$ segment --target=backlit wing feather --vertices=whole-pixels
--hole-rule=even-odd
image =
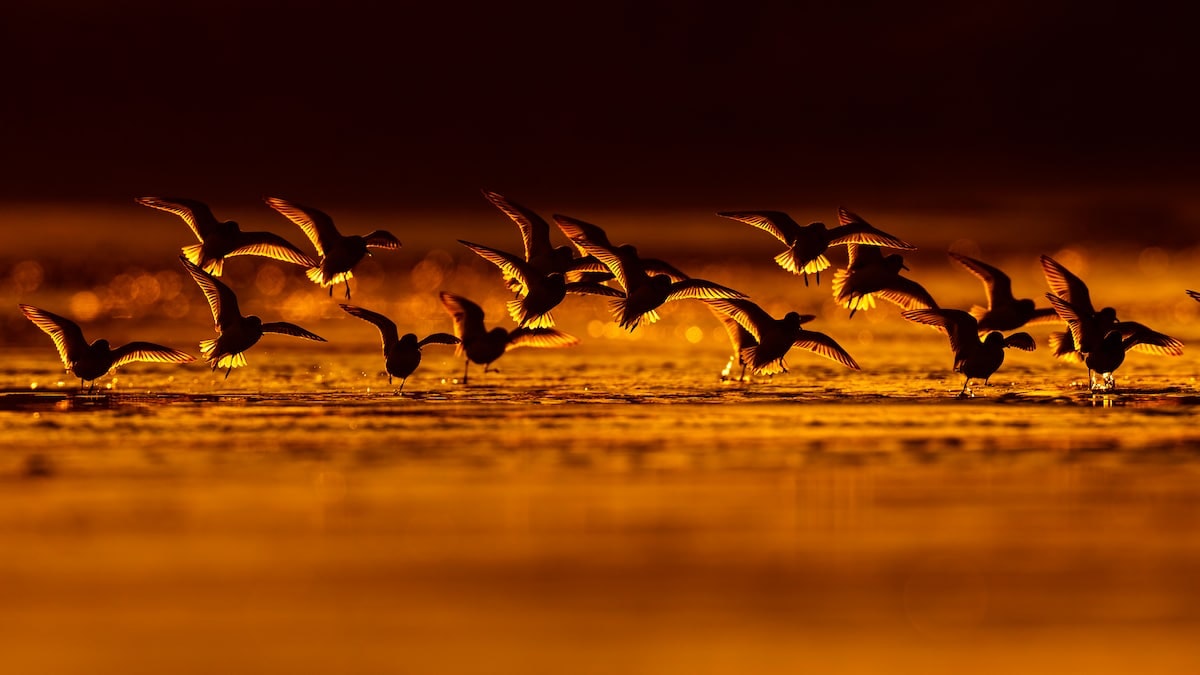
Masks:
[[[269,197],[264,200],[271,207],[299,226],[315,247],[318,255],[325,256],[325,251],[341,236],[330,217],[318,209],[303,206],[280,198]]]
[[[65,367],[70,368],[71,364],[79,360],[87,350],[88,345],[78,324],[66,318],[30,305],[20,304],[19,307],[23,314],[40,329],[51,337],[56,347]]]

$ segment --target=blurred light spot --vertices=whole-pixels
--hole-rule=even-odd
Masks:
[[[689,343],[696,344],[702,340],[704,336],[703,330],[697,326],[690,326],[685,333],[685,337]]]
[[[162,308],[163,313],[169,318],[178,319],[185,317],[188,313],[190,309],[189,299],[176,294],[177,295],[164,304]]]
[[[409,297],[405,303],[406,308],[404,314],[411,319],[421,319],[433,317],[443,310],[439,302],[435,300],[433,295],[426,293],[418,293]]]
[[[1087,270],[1087,263],[1084,254],[1079,250],[1072,248],[1064,248],[1052,256],[1055,260],[1065,267],[1077,276],[1082,276]]]
[[[44,280],[44,268],[35,260],[25,260],[15,264],[10,273],[11,282],[19,293],[29,293],[37,290]]]
[[[949,246],[949,250],[954,253],[974,258],[978,258],[982,257],[982,252],[977,242],[968,238],[964,238],[953,241]]]
[[[358,290],[366,292],[373,291],[381,287],[386,276],[384,269],[375,257],[372,256],[365,259],[355,267],[354,276],[357,282]]]
[[[175,271],[169,270],[163,270],[156,273],[155,277],[159,285],[162,300],[169,300],[176,297],[181,293],[183,288],[181,275]]]
[[[587,328],[589,336],[595,338],[599,338],[603,336],[605,331],[605,323],[601,321],[593,319],[588,324]]]
[[[76,293],[70,298],[69,303],[70,311],[75,318],[80,321],[90,321],[95,319],[100,314],[103,307],[100,298],[94,293],[90,291],[81,291]]]
[[[1142,250],[1138,257],[1138,265],[1141,272],[1146,275],[1155,276],[1160,276],[1164,274],[1168,271],[1169,261],[1169,255],[1166,250],[1158,247],[1147,247]]]
[[[415,289],[425,291],[432,291],[441,286],[449,269],[444,261],[431,253],[415,265],[411,271],[411,283]]]
[[[624,332],[616,322],[609,322],[604,326],[603,335],[606,339],[617,339],[624,336]]]
[[[713,340],[718,342],[727,341],[730,339],[727,330],[722,326],[713,329],[711,335]]]
[[[286,320],[293,321],[302,321],[312,319],[320,313],[320,304],[308,290],[292,292],[284,301],[281,312]]]
[[[255,285],[259,292],[266,296],[271,297],[278,296],[284,289],[287,279],[279,265],[271,263],[266,263],[259,268],[256,275]]]
[[[857,338],[860,345],[869,346],[874,343],[874,336],[872,331],[868,330],[863,330],[858,333]]]
[[[146,273],[142,273],[135,278],[133,290],[133,296],[136,302],[140,304],[152,304],[158,301],[161,296],[161,288],[156,277]]]

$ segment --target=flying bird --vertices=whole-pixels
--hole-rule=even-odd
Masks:
[[[875,306],[874,296],[878,296],[906,310],[936,308],[937,304],[926,290],[918,283],[900,275],[900,270],[908,270],[901,255],[893,254],[884,257],[878,247],[848,243],[849,267],[836,271],[833,281],[833,294],[838,303],[851,310],[850,317],[860,310],[868,310]]]
[[[735,351],[734,358],[743,369],[738,381],[744,380],[747,366],[756,374],[772,375],[789,371],[784,357],[793,348],[800,348],[834,361],[853,370],[859,370],[858,364],[837,342],[824,333],[801,329],[802,325],[814,320],[815,316],[789,312],[781,319],[776,319],[756,304],[746,299],[724,299],[705,301],[722,320],[728,332]]]
[[[351,298],[349,281],[353,276],[353,270],[369,252],[369,248],[395,250],[401,247],[400,241],[388,231],[376,230],[365,236],[354,235],[342,236],[330,217],[322,211],[282,199],[271,197],[265,200],[268,205],[299,226],[312,243],[320,259],[318,263],[311,266],[306,273],[310,280],[324,287],[329,287],[331,298],[334,284],[345,282],[345,299]]]
[[[557,272],[565,276],[568,281],[604,281],[613,277],[600,263],[590,256],[575,257],[575,248],[568,246],[553,246],[550,240],[550,228],[548,223],[533,211],[495,192],[483,190],[484,197],[518,226],[524,245],[524,260],[530,268],[544,276]],[[505,281],[514,288],[517,282],[505,271]]]
[[[562,302],[567,294],[594,295],[617,298],[624,298],[624,293],[614,288],[590,281],[567,282],[563,272],[555,271],[543,273],[532,265],[516,256],[496,249],[462,240],[457,241],[484,259],[496,265],[511,282],[510,287],[518,294],[518,298],[507,302],[506,308],[510,316],[520,327],[549,328],[556,325],[551,311]]]
[[[657,262],[649,263],[639,257],[636,248],[628,244],[613,248],[604,232],[596,226],[559,216],[554,216],[560,227],[575,245],[604,264],[624,291],[625,296],[613,300],[611,305],[614,317],[621,327],[633,331],[643,320],[652,324],[660,318],[655,309],[667,302],[684,299],[712,300],[726,298],[745,298],[745,294],[706,280],[689,278],[676,268],[669,266],[664,270]]]
[[[987,299],[987,307],[976,305],[971,308],[970,313],[978,322],[979,332],[1015,330],[1029,323],[1040,323],[1057,320],[1058,316],[1052,307],[1037,308],[1033,299],[1016,299],[1013,294],[1011,280],[1006,274],[997,268],[971,257],[951,252],[949,256],[964,267],[983,283]]]
[[[141,205],[175,214],[188,225],[200,243],[183,247],[182,253],[192,263],[215,276],[222,276],[225,259],[229,257],[249,255],[264,257],[312,268],[317,263],[295,246],[278,235],[268,232],[243,232],[235,221],[218,221],[206,204],[195,200],[176,198],[140,197],[135,200]]]
[[[953,371],[962,374],[964,378],[959,397],[972,396],[969,384],[971,379],[983,379],[985,384],[1004,362],[1005,348],[1014,348],[1026,351],[1035,351],[1036,343],[1028,333],[1022,332],[1012,334],[1006,337],[999,331],[989,331],[981,341],[979,323],[971,313],[956,309],[925,308],[901,312],[902,316],[909,321],[934,327],[947,335],[954,355]]]
[[[286,322],[275,322],[265,323],[257,316],[241,316],[235,293],[222,282],[189,261],[180,255],[181,262],[203,292],[207,300],[214,320],[218,337],[200,342],[201,352],[213,371],[225,367],[227,379],[232,369],[246,365],[244,352],[258,342],[264,334],[273,333],[293,336],[325,343],[325,339],[294,324]]]
[[[829,230],[823,221],[801,226],[786,213],[777,211],[740,211],[718,212],[717,215],[751,225],[769,233],[789,247],[774,258],[781,268],[794,274],[802,274],[807,287],[809,274],[815,274],[817,284],[820,284],[820,272],[830,266],[830,262],[824,254],[830,248],[841,245],[854,244],[912,250],[916,248],[900,239],[873,227],[863,219],[845,208],[839,208],[839,226]]]
[[[395,323],[383,315],[360,307],[340,303],[341,308],[349,314],[372,324],[378,329],[381,335],[383,352],[385,360],[385,370],[391,385],[393,376],[401,378],[400,392],[402,392],[407,379],[416,369],[421,361],[423,347],[428,344],[458,345],[461,341],[457,337],[441,332],[433,333],[420,340],[411,332],[400,337]]]
[[[484,321],[484,312],[477,304],[464,297],[442,291],[439,296],[444,308],[454,320],[454,334],[460,341],[456,353],[464,358],[463,385],[468,382],[469,366],[471,362],[484,365],[485,375],[491,364],[502,356],[506,351],[520,347],[537,347],[548,348],[573,346],[579,343],[579,339],[554,328],[517,328],[510,331],[500,327],[487,330]]]
[[[93,389],[96,380],[115,368],[131,362],[146,362],[182,364],[194,361],[194,357],[179,350],[148,342],[132,342],[113,349],[107,340],[99,339],[89,344],[86,340],[79,325],[69,319],[27,304],[18,304],[19,308],[26,318],[52,338],[66,370],[79,378],[81,392],[85,382],[90,381]]]

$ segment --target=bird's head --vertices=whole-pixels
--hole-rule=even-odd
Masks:
[[[92,348],[101,351],[110,351],[110,343],[105,339],[99,339],[94,341],[91,345]]]
[[[1105,307],[1096,314],[1098,320],[1107,323],[1115,323],[1118,321],[1115,309],[1111,307]]]
[[[399,345],[404,348],[416,348],[418,343],[418,339],[416,335],[408,332],[399,339]]]
[[[1031,314],[1035,309],[1035,302],[1031,299],[1022,299],[1017,301],[1017,306],[1022,313]]]
[[[894,273],[899,273],[900,270],[908,271],[909,269],[905,263],[903,257],[899,254],[890,254],[885,259],[885,266]]]
[[[983,345],[986,347],[996,349],[1003,349],[1005,345],[1005,339],[1002,333],[998,331],[992,331],[986,335],[983,341]]]

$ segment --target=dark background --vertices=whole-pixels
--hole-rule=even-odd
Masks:
[[[161,194],[254,202],[268,193],[326,206],[486,209],[478,188],[498,189],[526,202],[650,208],[779,208],[799,201],[981,209],[1022,195],[1096,195],[1096,227],[1120,228],[1130,220],[1153,220],[1162,233],[1192,238],[1187,203],[1197,172],[1196,42],[1189,17],[1123,5],[1046,3],[797,3],[633,2],[512,4],[119,0],[28,3],[6,8],[0,39],[5,91],[0,116],[3,149],[0,200],[11,202],[101,202],[127,205],[134,195]]]

